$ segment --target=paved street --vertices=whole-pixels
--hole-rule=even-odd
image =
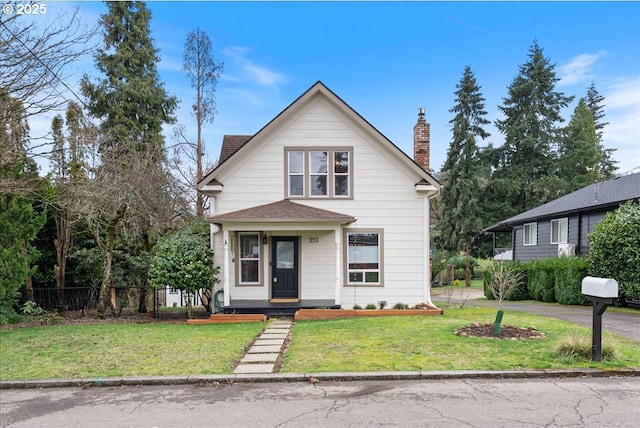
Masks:
[[[240,384],[208,386],[156,386],[101,388],[65,388],[10,390],[0,390],[0,427],[159,427],[374,427],[378,426],[419,427],[565,427],[637,427],[640,419],[640,380],[636,377],[618,378],[475,380],[382,381],[345,382]]]

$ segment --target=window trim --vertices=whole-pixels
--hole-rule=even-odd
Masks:
[[[561,218],[553,219],[550,221],[550,244],[554,245],[557,244],[564,244],[568,243],[568,234],[569,236],[568,227],[568,217]],[[554,223],[560,224],[564,223],[565,227],[564,228],[565,233],[564,238],[564,242],[560,237],[554,242],[554,232],[553,234],[554,227]],[[558,229],[559,233],[561,229]]]
[[[286,198],[291,199],[339,199],[352,200],[354,191],[353,147],[323,146],[298,147],[292,146],[288,146],[284,148],[284,193]],[[311,195],[310,183],[312,175],[320,175],[318,174],[313,174],[310,169],[310,156],[312,152],[327,152],[327,195]],[[291,175],[289,165],[289,152],[303,152],[303,195],[290,195],[290,179]],[[335,173],[335,152],[348,152],[348,173]],[[335,195],[335,180],[336,174],[339,176],[348,176],[348,195]]]
[[[371,228],[359,229],[343,229],[343,283],[345,287],[384,287],[384,228]],[[378,234],[378,282],[374,283],[368,283],[364,282],[352,283],[349,280],[349,243],[348,239],[350,234],[371,234],[373,233]]]
[[[527,223],[523,225],[523,246],[536,246],[537,244],[537,237],[538,233],[537,222],[533,222],[531,223]],[[534,230],[533,243],[527,243],[527,236],[530,234],[527,234],[527,226],[529,226],[529,227],[533,226]]]
[[[235,269],[236,273],[236,285],[242,287],[260,287],[264,286],[264,268],[263,270],[264,251],[262,242],[263,236],[262,232],[246,231],[241,232],[237,232],[234,234],[236,243],[235,251],[236,255]],[[258,282],[242,282],[242,260],[255,260],[251,258],[243,258],[241,254],[241,235],[252,235],[258,237]]]

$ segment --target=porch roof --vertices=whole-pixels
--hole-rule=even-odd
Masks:
[[[294,202],[285,199],[280,201],[236,211],[217,215],[209,217],[208,221],[215,224],[236,223],[329,223],[348,224],[356,221],[355,217],[309,206]]]

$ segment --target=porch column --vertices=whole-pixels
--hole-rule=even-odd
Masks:
[[[335,257],[335,284],[334,297],[336,306],[341,304],[341,280],[342,272],[341,265],[342,267],[341,234],[341,228],[339,227],[334,230],[334,237],[336,250]]]
[[[229,232],[226,228],[223,231],[223,251],[224,255],[223,257],[224,263],[223,274],[224,306],[230,306],[230,280],[229,269],[230,271],[229,262],[230,259],[229,254]]]

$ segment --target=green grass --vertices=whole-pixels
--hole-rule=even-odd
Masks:
[[[284,362],[283,372],[305,372],[427,370],[500,370],[526,368],[537,369],[572,368],[640,368],[640,343],[603,333],[603,343],[612,345],[616,350],[618,358],[598,363],[585,359],[555,356],[556,344],[574,331],[590,340],[591,330],[567,322],[505,310],[503,325],[511,324],[522,327],[534,326],[548,335],[544,339],[509,341],[485,338],[459,337],[453,334],[455,328],[475,322],[492,322],[495,317],[495,309],[476,308],[448,309],[443,316],[359,318],[327,321],[308,321],[295,323],[293,338]]]
[[[156,375],[222,374],[231,372],[233,362],[241,357],[244,349],[263,328],[263,323],[229,324],[217,324],[197,326],[182,324],[155,324],[118,324],[53,326],[5,329],[0,330],[0,380]]]
[[[590,341],[591,330],[563,321],[506,310],[503,323],[526,327],[534,326],[548,335],[543,340],[509,341],[456,336],[452,332],[458,327],[475,322],[492,322],[495,317],[495,308],[446,309],[444,316],[425,316],[360,318],[326,321],[307,321],[294,323],[292,342],[285,357],[283,372],[293,373],[416,370],[499,370],[523,368],[543,369],[566,368],[640,368],[640,343],[603,333],[603,345],[615,348],[615,358],[598,363],[576,356],[557,356],[555,352],[559,345],[575,332]],[[164,323],[131,324],[69,325],[0,329],[0,380],[59,378],[215,374],[229,374],[245,348],[265,325],[261,323],[235,324],[217,324],[197,326]]]

